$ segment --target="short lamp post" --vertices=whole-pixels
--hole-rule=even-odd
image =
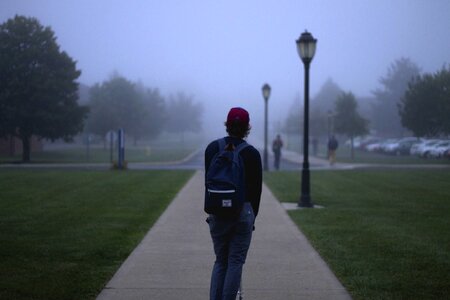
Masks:
[[[262,90],[264,100],[265,104],[265,109],[264,130],[264,153],[263,162],[264,166],[263,167],[265,171],[268,171],[268,148],[267,150],[268,144],[268,100],[270,96],[271,88],[267,83],[263,85]]]
[[[296,42],[298,54],[303,62],[305,78],[304,83],[304,123],[303,160],[302,173],[301,194],[298,205],[300,207],[313,207],[313,205],[310,194],[310,182],[309,157],[309,67],[315,53],[317,40],[309,32],[305,31]]]
[[[328,110],[328,114],[327,123],[328,124],[327,129],[328,133],[327,131],[328,136],[327,143],[327,159],[331,158],[330,157],[329,149],[328,144],[331,138],[332,134],[332,122],[333,114],[331,110]]]
[[[328,110],[328,139],[330,139],[332,135],[332,122],[333,114],[331,110]]]

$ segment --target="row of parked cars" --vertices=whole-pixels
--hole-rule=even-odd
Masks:
[[[359,137],[354,139],[354,147],[365,151],[382,153],[394,155],[410,155],[428,158],[446,158],[450,159],[450,139],[427,139],[412,137],[410,137],[384,139],[377,137],[369,136],[367,137]],[[347,145],[350,142],[346,142]]]

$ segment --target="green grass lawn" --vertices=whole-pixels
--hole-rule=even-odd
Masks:
[[[178,191],[194,172],[188,171],[128,171],[124,172],[100,171],[21,171],[9,170],[0,172],[0,299],[94,299],[124,260],[135,247],[164,210]]]
[[[325,206],[325,209],[305,209],[288,212],[291,217],[301,229],[355,299],[448,299],[450,291],[450,171],[433,170],[391,171],[317,171],[311,173],[311,195],[314,203]],[[265,181],[281,202],[297,202],[300,194],[300,172],[274,172],[265,174]]]
[[[58,150],[52,150],[40,151],[31,153],[31,163],[84,163],[88,162],[95,163],[110,163],[110,150],[97,147],[98,148],[91,148],[88,153],[85,148],[77,148]],[[194,148],[168,148],[146,147],[140,148],[127,148],[125,151],[125,160],[129,162],[167,162],[180,160],[184,158],[194,151]],[[22,158],[20,154],[12,157],[0,156],[0,163],[20,162]],[[117,153],[113,152],[113,160],[117,160]]]

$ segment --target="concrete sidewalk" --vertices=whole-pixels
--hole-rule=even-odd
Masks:
[[[203,211],[203,171],[198,171],[180,192],[143,240],[123,264],[98,297],[99,300],[114,299],[162,299],[166,300],[193,299],[209,299],[210,274],[214,260],[211,240]],[[260,210],[256,223],[256,229],[244,269],[243,278],[244,299],[262,300],[269,299],[352,299],[317,253],[290,219],[282,207],[268,189],[264,185]]]

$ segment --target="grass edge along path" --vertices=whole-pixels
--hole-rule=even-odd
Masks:
[[[193,171],[136,171],[116,172],[86,171],[9,171],[0,171],[0,262],[0,299],[94,299],[121,264],[141,240],[178,192],[192,175]]]
[[[448,184],[449,172],[445,170],[379,171],[319,171],[311,173],[311,196],[314,203],[324,205],[325,209],[307,209],[290,211],[289,215],[328,264],[339,279],[355,299],[445,299],[450,293],[450,189]],[[300,195],[300,174],[296,172],[274,172],[265,174],[265,182],[281,202],[297,202]]]
[[[82,148],[70,148],[66,149],[39,151],[31,153],[31,159],[30,163],[36,164],[41,163],[97,163],[110,163],[110,153],[109,149],[97,148],[90,149],[89,154]],[[143,162],[151,163],[166,162],[172,162],[181,160],[193,153],[196,149],[190,148],[178,147],[180,148],[127,148],[125,151],[125,160],[130,163]],[[21,155],[9,156],[0,155],[0,164],[22,163],[21,160],[22,159]],[[117,161],[117,151],[113,151],[113,161]]]

